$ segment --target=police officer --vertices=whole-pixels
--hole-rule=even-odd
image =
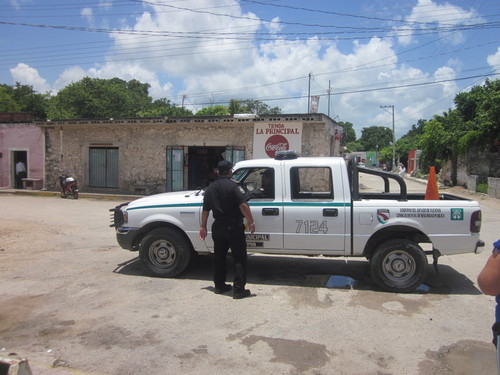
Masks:
[[[199,240],[205,240],[207,233],[207,223],[210,211],[213,211],[214,222],[212,226],[212,236],[214,243],[214,275],[215,293],[220,294],[233,290],[233,299],[241,299],[251,295],[249,290],[245,289],[246,281],[246,275],[247,253],[243,219],[244,216],[252,234],[255,230],[255,224],[249,207],[247,203],[247,196],[245,192],[240,186],[230,179],[232,175],[232,164],[226,160],[222,160],[217,167],[219,177],[207,187],[204,196],[201,228],[199,232]],[[226,256],[230,247],[232,253],[235,273],[233,286],[226,284]]]

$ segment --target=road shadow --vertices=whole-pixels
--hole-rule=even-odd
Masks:
[[[372,280],[369,273],[369,263],[365,260],[361,260],[319,257],[289,256],[279,256],[256,254],[250,254],[248,258],[248,284],[255,284],[340,289],[365,290],[382,291]],[[448,265],[438,265],[438,274],[432,265],[429,265],[427,280],[413,293],[417,294],[474,295],[482,294],[471,280]],[[212,283],[212,269],[213,255],[195,256],[191,261],[188,267],[177,279],[185,279],[202,280]],[[146,277],[152,277],[137,256],[128,261],[117,265],[113,272],[126,275]],[[228,256],[228,280],[232,280],[232,260]]]

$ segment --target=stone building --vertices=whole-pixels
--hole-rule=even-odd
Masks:
[[[91,120],[59,120],[36,123],[45,131],[46,153],[45,157],[46,187],[49,191],[58,189],[58,177],[62,170],[70,170],[78,180],[81,191],[110,192],[136,194],[151,194],[160,192],[185,190],[205,187],[214,176],[214,170],[219,160],[226,159],[235,162],[245,159],[274,157],[276,150],[296,150],[303,156],[339,156],[341,127],[325,114],[284,114],[256,116],[250,115],[162,118]]]

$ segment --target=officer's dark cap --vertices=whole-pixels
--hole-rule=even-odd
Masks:
[[[230,161],[226,160],[223,160],[219,162],[217,168],[220,175],[223,175],[229,172],[233,167],[232,163]]]

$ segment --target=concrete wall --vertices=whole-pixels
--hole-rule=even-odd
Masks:
[[[134,193],[134,187],[139,184],[146,184],[152,187],[151,193],[165,191],[166,181],[166,150],[168,146],[198,146],[243,147],[245,151],[245,159],[252,159],[254,124],[258,121],[279,121],[302,122],[302,156],[330,156],[332,149],[339,150],[339,145],[331,144],[335,141],[330,134],[334,122],[326,116],[319,114],[312,115],[297,115],[263,116],[256,119],[239,119],[227,116],[219,117],[201,117],[142,119],[91,120],[56,121],[39,124],[45,129],[46,139],[46,168],[47,190],[58,190],[58,177],[62,170],[72,170],[82,190],[87,190],[89,179],[89,147],[119,147],[119,187],[116,191],[126,193]]]
[[[488,180],[488,195],[498,199],[500,199],[500,178],[489,177]]]

